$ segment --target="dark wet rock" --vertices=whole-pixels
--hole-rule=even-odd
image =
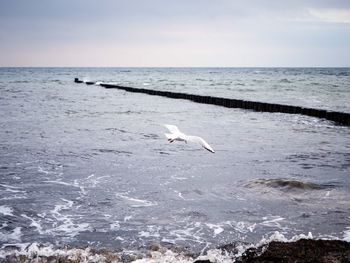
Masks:
[[[248,245],[246,246],[250,245],[247,243],[237,242],[233,242],[235,243],[231,243],[219,246],[218,249],[219,249],[227,253],[231,254],[235,255],[233,254],[238,254],[239,250],[238,252],[238,247],[242,245]]]
[[[263,186],[273,188],[289,190],[297,189],[308,190],[319,190],[325,188],[320,185],[308,182],[304,182],[295,180],[279,179],[257,179],[247,184],[246,186],[252,188],[250,187]]]
[[[236,261],[238,263],[270,263],[274,262],[285,263],[350,263],[350,243],[344,241],[334,240],[318,240],[302,239],[295,242],[272,242],[265,248],[260,247],[248,249],[243,255],[241,259]]]
[[[159,251],[161,248],[160,244],[154,243],[155,244],[151,244],[149,248],[150,251]]]
[[[194,261],[194,263],[214,263],[212,261],[208,260],[198,260]]]

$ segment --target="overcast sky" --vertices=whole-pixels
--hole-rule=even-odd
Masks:
[[[228,67],[265,66],[350,66],[350,0],[172,0],[0,0],[0,66],[105,66],[136,67],[149,66],[153,67],[210,66]]]

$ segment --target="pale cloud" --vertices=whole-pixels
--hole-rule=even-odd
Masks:
[[[317,21],[329,23],[350,23],[350,9],[308,9],[309,15]]]

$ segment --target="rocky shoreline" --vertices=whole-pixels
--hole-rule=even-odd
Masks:
[[[12,262],[21,263],[29,263],[33,262],[40,263],[78,263],[82,262],[129,263],[133,262],[138,263],[161,263],[165,262],[170,263],[239,263],[317,263],[350,263],[350,243],[345,241],[337,240],[323,240],[301,239],[297,241],[291,242],[270,241],[270,243],[256,247],[249,248],[242,253],[239,253],[238,244],[230,244],[222,246],[215,250],[217,254],[208,252],[207,255],[198,256],[182,249],[167,249],[163,247],[155,245],[149,248],[149,252],[141,256],[127,255],[107,250],[95,250],[90,248],[82,249],[75,248],[56,250],[50,250],[50,248],[37,246],[27,248],[27,253],[8,253],[6,257],[0,258],[0,263],[8,263]]]
[[[266,248],[261,248],[263,247],[249,249],[245,252],[241,259],[236,261],[238,263],[266,263],[270,262],[291,263],[343,263],[350,262],[350,243],[348,242],[337,240],[322,240],[302,239],[294,242],[279,242],[273,241],[268,244]]]
[[[335,240],[323,240],[301,239],[294,242],[287,242],[273,241],[266,245],[255,248],[250,248],[245,251],[240,258],[234,259],[231,262],[238,263],[313,263],[350,263],[350,243],[345,241]],[[236,253],[236,245],[227,245],[221,248],[230,253]],[[194,261],[194,263],[213,263],[216,262],[209,259],[202,259]]]

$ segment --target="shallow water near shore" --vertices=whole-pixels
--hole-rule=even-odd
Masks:
[[[278,232],[288,239],[311,232],[312,238],[349,239],[350,221],[350,129],[325,120],[298,115],[264,113],[199,104],[193,102],[105,89],[96,85],[77,84],[73,82],[75,77],[139,87],[189,92],[190,93],[281,103],[349,112],[350,90],[350,69],[169,69],[37,68],[1,68],[0,73],[0,251],[4,256],[11,249],[26,247],[36,243],[55,250],[67,246],[81,248],[120,250],[137,252],[154,244],[169,247],[181,247],[194,253],[200,253],[233,242],[256,244]],[[169,144],[165,137],[165,123],[177,125],[184,133],[202,136],[216,150],[214,155],[196,145],[181,143]]]

